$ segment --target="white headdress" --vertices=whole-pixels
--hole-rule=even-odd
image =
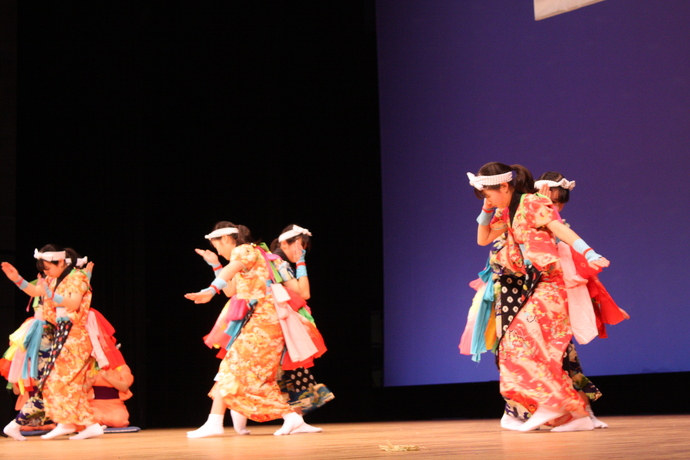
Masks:
[[[75,266],[81,268],[86,266],[88,262],[88,257],[84,257],[82,258],[78,258]],[[71,260],[70,259],[66,259],[66,263],[70,264],[71,262]]]
[[[540,189],[543,185],[547,185],[551,188],[557,187],[561,187],[568,190],[572,190],[575,186],[576,182],[574,181],[569,181],[565,178],[563,178],[558,182],[550,180],[539,180],[534,183],[535,189]]]
[[[492,186],[499,185],[502,183],[506,183],[510,182],[513,178],[513,171],[508,171],[508,172],[500,174],[489,176],[476,176],[473,174],[468,172],[467,175],[469,179],[469,183],[478,190],[482,190],[486,186]]]
[[[215,230],[209,234],[205,235],[206,240],[207,239],[211,239],[218,238],[224,235],[237,234],[239,233],[237,228],[235,227],[224,227],[226,228],[222,228]]]
[[[61,260],[66,259],[66,251],[54,251],[40,252],[35,248],[34,254],[34,258],[37,259],[46,261],[53,262]]]
[[[300,235],[305,235],[312,236],[312,233],[308,231],[309,230],[304,228],[294,225],[292,229],[283,233],[279,237],[279,243],[284,241]]]

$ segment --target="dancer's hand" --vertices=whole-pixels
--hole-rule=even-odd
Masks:
[[[14,266],[7,262],[3,262],[1,263],[2,271],[6,274],[7,278],[14,282],[20,278],[20,276],[18,272]]]
[[[208,264],[214,268],[220,264],[218,256],[216,253],[210,250],[195,249],[195,252],[201,256],[204,260]]]
[[[305,262],[305,259],[306,251],[303,247],[301,241],[297,240],[294,245],[292,249],[293,253],[292,255],[293,259],[294,260],[298,262]]]
[[[47,285],[45,279],[42,275],[38,274],[38,279],[36,283],[36,291],[35,296],[43,296],[43,297],[52,295],[52,291],[50,289]]]
[[[543,184],[540,188],[537,193],[547,197],[550,197],[550,186],[547,184]]]
[[[199,291],[201,292],[191,293],[185,294],[184,298],[194,301],[195,304],[208,303],[211,299],[213,297],[213,293],[208,291]]]
[[[588,262],[591,267],[597,269],[601,269],[609,266],[610,265],[610,261],[604,257],[601,257],[597,259],[592,261]]]

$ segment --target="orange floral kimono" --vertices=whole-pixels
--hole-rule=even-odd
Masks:
[[[46,379],[43,389],[43,395],[47,417],[57,423],[70,424],[81,426],[88,426],[94,423],[93,413],[87,398],[87,392],[90,382],[87,377],[92,365],[92,345],[86,330],[86,324],[92,296],[89,280],[83,272],[75,270],[65,277],[55,290],[56,279],[47,277],[46,281],[52,291],[67,298],[70,294],[82,294],[82,300],[78,311],[66,313],[72,323],[72,327],[52,370]],[[56,305],[52,300],[44,298],[44,319],[52,324],[57,324],[56,311]]]
[[[103,376],[104,370],[99,370],[95,377],[89,396],[90,403],[94,414],[95,421],[100,424],[115,428],[125,427],[129,426],[129,413],[124,401],[132,397],[132,393],[129,389],[125,392],[116,390]],[[121,379],[130,387],[133,383],[134,378],[129,367],[125,364],[115,369]]]
[[[549,199],[525,193],[521,199],[507,236],[505,248],[498,257],[497,263],[515,272],[524,273],[523,257],[530,260],[536,269],[542,273],[541,279],[532,294],[510,324],[500,343],[498,351],[498,361],[500,373],[500,389],[503,397],[516,402],[533,412],[541,405],[557,408],[586,415],[584,403],[573,388],[573,382],[563,367],[564,353],[572,337],[572,333],[568,313],[567,296],[556,245],[553,236],[545,226],[557,218]],[[508,208],[497,211],[494,220],[509,223]],[[520,244],[524,245],[521,252]]]
[[[266,283],[270,278],[267,265],[259,249],[252,245],[245,244],[236,247],[232,252],[230,261],[239,261],[246,267],[235,276],[238,299],[257,300],[251,318],[243,328],[221,362],[214,389],[218,389],[225,404],[231,409],[257,422],[262,422],[277,419],[292,411],[281,391],[277,383],[276,378],[285,343],[271,292]]]

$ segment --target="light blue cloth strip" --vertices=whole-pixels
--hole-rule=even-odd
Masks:
[[[473,331],[471,347],[472,360],[476,362],[480,362],[480,355],[486,351],[485,333],[490,317],[493,312],[494,294],[494,284],[491,270],[488,259],[486,268],[478,274],[481,280],[486,283],[484,293],[477,314]]]

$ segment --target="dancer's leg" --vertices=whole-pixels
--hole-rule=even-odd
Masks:
[[[583,431],[594,430],[594,424],[589,416],[584,417],[574,418],[568,422],[562,425],[557,426],[550,431],[554,432],[564,432]]]
[[[283,416],[284,422],[281,428],[273,434],[277,436],[289,434],[303,425],[304,423],[302,416],[294,412],[289,412]]]
[[[104,434],[103,428],[99,423],[94,423],[87,427],[76,435],[69,438],[71,440],[81,440],[102,435]]]
[[[199,438],[217,435],[221,435],[224,433],[223,422],[225,412],[227,409],[220,395],[214,388],[213,394],[213,402],[211,411],[206,422],[197,430],[187,432],[187,438]]]
[[[26,438],[21,434],[20,430],[20,426],[14,418],[9,424],[4,427],[3,432],[8,436],[13,438],[18,441],[26,441]]]
[[[545,406],[540,406],[525,423],[518,427],[517,430],[524,432],[531,431],[546,423],[556,419],[565,413],[557,408]]]
[[[500,426],[505,429],[512,430],[517,430],[526,422],[506,412],[504,412],[500,422]]]
[[[588,402],[586,408],[586,409],[589,415],[589,416],[593,423],[595,429],[599,429],[608,428],[608,425],[604,422],[598,419],[593,412],[591,406]]]
[[[230,410],[233,423],[233,427],[238,434],[242,435],[246,435],[250,434],[250,431],[246,429],[247,417],[233,410]]]
[[[74,425],[70,424],[66,424],[58,423],[56,427],[48,433],[41,436],[42,439],[52,439],[58,436],[69,434],[75,431]]]

